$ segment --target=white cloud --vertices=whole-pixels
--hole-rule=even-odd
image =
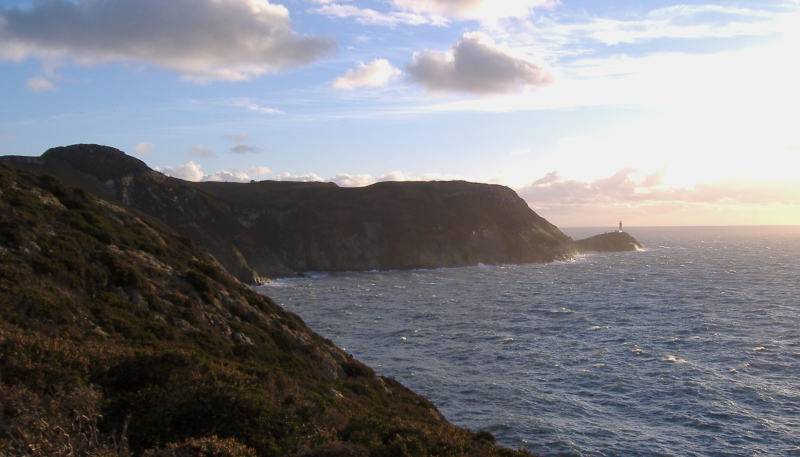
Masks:
[[[400,74],[400,70],[394,67],[386,59],[376,59],[367,64],[359,63],[358,69],[350,69],[344,76],[340,77],[333,81],[333,87],[344,90],[353,90],[358,87],[382,87],[397,79]]]
[[[26,84],[31,91],[36,92],[48,91],[52,91],[56,90],[55,84],[50,80],[39,76],[35,76],[37,77],[32,77],[27,80]]]
[[[246,183],[251,181],[251,177],[247,174],[242,172],[230,171],[221,171],[211,175],[207,175],[202,178],[202,181],[225,182],[233,182]]]
[[[413,180],[409,176],[400,171],[392,171],[385,175],[381,176],[376,179],[376,182],[396,181],[400,182]]]
[[[190,156],[194,157],[203,158],[208,158],[217,157],[215,152],[209,148],[205,147],[201,145],[192,145],[186,149]]]
[[[330,179],[324,181],[333,182],[344,187],[361,187],[370,185],[379,182],[396,182],[419,181],[441,181],[464,180],[470,180],[462,176],[452,174],[432,173],[425,173],[421,178],[416,178],[401,171],[396,170],[375,178],[368,174],[357,175],[353,175],[341,173]]]
[[[348,19],[353,18],[358,24],[369,25],[396,26],[401,24],[416,25],[427,25],[442,26],[448,23],[447,19],[443,17],[434,15],[425,15],[394,11],[385,13],[366,8],[361,8],[351,5],[346,5],[325,2],[323,6],[309,10],[310,12],[337,18]]]
[[[368,174],[364,175],[338,174],[328,181],[335,183],[340,186],[345,187],[362,187],[367,186],[372,184],[376,181]]]
[[[497,45],[488,35],[478,32],[464,34],[457,44],[447,54],[434,51],[426,51],[414,54],[413,61],[406,66],[406,70],[410,75],[412,80],[434,93],[447,92],[463,92],[481,95],[492,95],[512,93],[521,91],[528,87],[539,87],[551,84],[554,80],[548,70],[521,57],[514,55],[510,50]]]
[[[272,171],[267,167],[252,167],[243,171],[247,174],[251,176],[255,176],[256,178],[260,179],[267,176],[272,174]]]
[[[281,174],[274,177],[275,181],[286,181],[309,182],[325,182],[325,180],[319,176],[313,173],[309,173],[304,175],[293,175],[287,172]]]
[[[459,19],[470,19],[483,21],[509,17],[523,18],[528,16],[533,8],[552,5],[555,1],[547,0],[393,0],[394,5],[400,9],[416,13],[437,15]]]
[[[244,170],[235,170],[219,171],[209,175],[204,174],[201,169],[201,165],[196,164],[192,161],[186,164],[176,167],[164,166],[166,167],[156,167],[155,170],[172,177],[194,182],[206,181],[219,182],[236,182],[245,183],[249,182],[257,177],[260,179],[269,175],[273,172],[267,167],[255,167]]]
[[[85,64],[112,62],[142,61],[178,72],[186,79],[198,82],[217,80],[246,80],[268,73],[311,62],[336,49],[333,39],[297,35],[290,27],[289,11],[284,7],[261,0],[129,0],[104,1],[82,0],[75,3],[65,0],[34,2],[32,7],[0,8],[0,57],[17,60],[33,56],[45,59],[67,56]]]
[[[258,104],[246,99],[239,99],[231,103],[232,106],[242,107],[250,111],[258,112],[262,114],[279,115],[285,114],[284,112],[278,109],[268,107],[264,107]]]
[[[152,154],[153,143],[145,142],[139,142],[133,149],[133,154],[140,157],[145,156]]]
[[[200,165],[190,161],[189,163],[176,167],[167,166],[163,167],[156,167],[155,170],[172,177],[185,180],[187,181],[198,182],[202,180],[204,176]]]

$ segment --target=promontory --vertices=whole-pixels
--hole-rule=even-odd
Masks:
[[[41,174],[48,174],[88,190],[96,196],[148,216],[162,225],[203,245],[233,274],[242,281],[253,283],[264,277],[286,276],[309,271],[357,271],[431,268],[542,262],[571,259],[577,253],[573,241],[556,227],[537,214],[512,190],[504,186],[463,182],[385,182],[358,188],[344,188],[331,183],[311,183],[264,181],[245,183],[215,182],[189,182],[169,177],[151,169],[143,162],[111,147],[88,144],[52,148],[38,157],[7,156],[2,159],[15,166]]]

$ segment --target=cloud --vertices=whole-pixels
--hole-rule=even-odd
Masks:
[[[278,109],[267,107],[263,107],[258,104],[246,99],[235,100],[231,105],[234,106],[243,107],[250,111],[252,111],[264,114],[277,115],[281,115],[286,113]]]
[[[425,51],[415,54],[412,62],[406,66],[406,70],[410,75],[412,80],[434,93],[449,92],[463,92],[486,96],[518,92],[530,86],[536,87],[550,85],[554,80],[551,74],[545,69],[527,60],[513,55],[507,50],[497,46],[489,36],[479,32],[464,34],[457,44],[447,54],[434,51]]]
[[[140,157],[145,156],[152,154],[153,143],[145,142],[139,142],[133,149],[133,154]]]
[[[658,39],[671,38],[688,39],[711,38],[728,38],[740,36],[763,36],[776,33],[776,26],[774,19],[781,15],[763,10],[713,5],[677,5],[651,10],[644,14],[631,16],[625,19],[613,19],[601,17],[581,18],[573,23],[550,23],[546,20],[538,26],[540,38],[553,43],[574,43],[586,39],[611,46],[623,43],[638,43]]]
[[[375,181],[369,174],[363,175],[337,174],[335,177],[328,181],[335,183],[340,186],[345,187],[360,187],[367,186],[373,184]]]
[[[309,10],[309,12],[337,18],[347,19],[351,18],[360,24],[367,25],[396,26],[401,24],[414,25],[429,25],[440,26],[447,25],[448,21],[446,18],[435,15],[425,15],[394,11],[386,13],[379,12],[375,10],[366,8],[361,8],[351,5],[345,5],[333,3],[325,3],[323,6]]]
[[[687,187],[667,187],[663,185],[666,170],[662,169],[639,180],[635,179],[636,169],[625,168],[608,177],[590,181],[570,180],[564,179],[558,172],[554,171],[524,187],[517,189],[518,194],[537,208],[550,208],[562,206],[579,207],[613,205],[623,205],[668,202],[686,204],[767,204],[800,205],[800,179],[780,180],[756,180],[739,177],[733,177],[710,183],[700,183]]]
[[[663,170],[646,176],[642,179],[636,179],[631,169],[624,169],[608,178],[586,181],[563,179],[558,172],[553,172],[527,186],[517,189],[518,194],[539,214],[561,227],[580,226],[614,226],[621,218],[628,225],[686,225],[686,221],[699,225],[797,224],[800,204],[800,179],[768,180],[757,180],[733,177],[710,183],[700,183],[685,187],[649,186],[659,177],[663,177]]]
[[[192,145],[186,149],[190,156],[194,157],[203,158],[210,158],[217,157],[215,152],[209,148],[199,145]]]
[[[394,0],[393,4],[399,9],[416,13],[437,15],[459,19],[476,20],[484,21],[510,17],[523,18],[528,16],[533,8],[552,5],[557,3],[551,0]]]
[[[665,181],[665,177],[667,173],[666,167],[658,171],[648,175],[644,179],[641,184],[642,187],[656,187],[664,185]]]
[[[400,182],[413,180],[408,176],[400,171],[392,171],[385,175],[378,177],[376,181],[379,182],[395,181]]]
[[[284,6],[271,4],[265,0],[120,0],[107,1],[80,0],[76,3],[65,0],[35,1],[31,7],[0,8],[0,58],[19,60],[32,56],[47,59],[67,56],[83,64],[136,61],[145,62],[180,73],[185,79],[201,83],[217,80],[239,81],[311,62],[336,49],[333,39],[299,35],[290,28],[289,12]]]
[[[247,145],[241,144],[236,145],[230,148],[230,152],[238,154],[253,153],[259,152],[259,148],[254,146]]]
[[[275,181],[286,181],[309,182],[325,182],[325,180],[319,176],[313,173],[309,173],[305,175],[293,175],[287,172],[281,174],[274,177]]]
[[[172,177],[194,182],[206,181],[221,182],[234,182],[247,183],[254,179],[252,176],[260,177],[269,175],[273,172],[267,167],[255,167],[244,170],[237,170],[221,171],[208,175],[202,173],[201,166],[192,161],[186,164],[176,167],[164,166],[166,167],[156,167],[155,170]]]
[[[202,180],[204,176],[200,165],[190,161],[189,163],[176,167],[167,166],[163,167],[156,167],[155,170],[172,177],[185,180],[187,181],[198,182]]]
[[[235,134],[225,135],[225,138],[236,142],[242,142],[247,140],[248,139],[248,135],[244,133],[237,133],[239,134]]]
[[[211,175],[207,175],[202,178],[202,181],[227,182],[233,182],[246,183],[252,181],[251,177],[247,174],[242,172],[230,171],[221,171]]]
[[[55,84],[51,81],[43,77],[38,76],[32,77],[27,80],[26,84],[31,91],[36,92],[48,91],[52,91],[56,90]]]
[[[333,81],[333,87],[344,90],[353,90],[358,87],[382,87],[397,79],[400,74],[400,70],[394,67],[386,59],[375,59],[368,64],[359,63],[358,69],[354,69],[348,70],[344,76],[340,77]]]
[[[272,174],[272,171],[267,167],[252,167],[243,171],[251,176],[256,176],[260,180],[262,176],[265,177]]]

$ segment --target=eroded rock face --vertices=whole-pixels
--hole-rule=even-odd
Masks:
[[[264,277],[284,276],[309,271],[357,271],[451,267],[490,264],[545,262],[570,258],[576,252],[571,239],[533,211],[510,189],[502,186],[461,182],[387,182],[361,188],[341,188],[332,183],[303,183],[264,181],[250,183],[188,182],[165,176],[148,168],[144,163],[113,148],[95,145],[74,145],[49,150],[39,158],[4,158],[17,166],[39,173],[47,173],[89,189],[96,194],[155,217],[173,230],[202,244],[233,274],[243,281],[253,283]]]
[[[598,235],[585,239],[576,241],[575,243],[579,252],[583,253],[595,251],[610,252],[635,251],[643,249],[642,245],[634,238],[626,232],[620,231],[616,231]]]

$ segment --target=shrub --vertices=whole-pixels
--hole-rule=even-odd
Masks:
[[[142,457],[257,457],[254,450],[242,444],[233,438],[220,438],[215,435],[214,436],[199,438],[192,438],[180,443],[172,443],[163,448],[147,450]]]

